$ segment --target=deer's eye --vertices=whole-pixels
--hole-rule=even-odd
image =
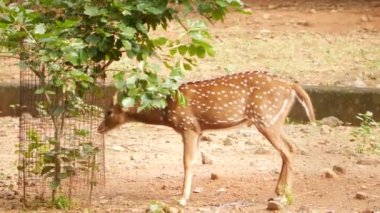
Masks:
[[[110,110],[106,111],[105,115],[108,116],[109,116],[113,113],[111,112],[113,111]]]

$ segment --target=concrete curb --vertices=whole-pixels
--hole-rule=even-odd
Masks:
[[[314,106],[317,119],[321,119],[328,116],[334,116],[347,123],[357,125],[360,121],[355,117],[359,113],[363,113],[367,111],[373,112],[375,120],[380,121],[380,89],[376,88],[327,87],[311,86],[304,86],[305,89],[309,94],[312,100]],[[0,85],[0,109],[1,113],[0,116],[18,116],[18,109],[15,110],[9,106],[12,105],[19,104],[19,99],[20,87],[17,85]],[[306,115],[301,105],[297,102],[293,108],[289,116],[292,121],[301,122],[307,121]],[[112,87],[108,87],[108,91],[112,91]],[[109,97],[108,104],[112,97]]]

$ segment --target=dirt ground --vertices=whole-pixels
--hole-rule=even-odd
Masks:
[[[265,69],[290,79],[297,79],[301,84],[352,86],[364,85],[372,87],[380,87],[380,1],[248,1],[246,5],[254,11],[250,16],[233,13],[222,23],[211,27],[216,37],[215,41],[217,56],[201,63],[199,69],[189,74],[189,79],[202,79],[224,74],[226,71],[235,72],[256,69]],[[380,211],[380,156],[373,153],[360,154],[356,149],[361,142],[350,134],[356,127],[339,126],[335,127],[291,124],[286,126],[286,131],[301,151],[295,155],[295,169],[293,193],[294,203],[283,212],[343,212]],[[158,200],[174,206],[180,195],[183,174],[182,163],[182,146],[179,136],[169,128],[132,123],[121,127],[106,136],[106,187],[93,208],[95,212],[144,212],[151,201]],[[193,193],[185,212],[265,212],[267,201],[273,194],[281,163],[280,157],[267,141],[253,127],[207,133],[199,149],[214,160],[212,165],[201,165],[200,154],[197,161],[192,188],[200,193]],[[18,140],[18,119],[3,116],[0,120],[0,195],[10,188],[16,188],[16,163],[15,146]],[[17,198],[10,200],[0,197],[0,212],[18,212],[19,204]],[[341,167],[345,172],[333,178],[327,178],[324,171],[335,166]],[[12,73],[6,78],[1,78],[0,82],[17,83],[17,73]],[[360,192],[368,196],[362,200],[354,197]],[[217,174],[218,179],[210,180],[211,173]],[[177,25],[169,28],[175,32]],[[380,135],[379,129],[374,135]]]

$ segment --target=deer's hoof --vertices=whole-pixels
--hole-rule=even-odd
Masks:
[[[285,208],[287,204],[287,199],[283,196],[279,197],[273,198],[270,198],[268,201],[267,211],[268,210],[281,210]]]
[[[178,205],[183,206],[181,207],[185,207],[186,206],[186,202],[187,202],[185,198],[182,198],[178,201]]]

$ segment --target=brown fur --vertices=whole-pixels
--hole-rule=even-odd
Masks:
[[[124,123],[131,121],[135,121],[152,124],[169,126],[182,135],[184,146],[184,159],[185,178],[183,184],[183,194],[179,204],[185,205],[190,195],[191,190],[192,166],[197,150],[199,138],[202,132],[206,130],[219,129],[237,126],[241,124],[253,124],[279,152],[283,161],[280,176],[276,188],[276,195],[284,195],[284,187],[291,188],[292,161],[292,153],[295,148],[283,131],[283,125],[296,97],[304,106],[310,120],[314,123],[315,119],[312,104],[308,95],[298,84],[282,80],[278,77],[265,72],[253,71],[235,74],[214,79],[183,84],[179,89],[184,95],[188,103],[186,106],[180,106],[176,99],[168,98],[168,106],[164,109],[156,109],[137,112],[136,107],[125,109],[116,104],[109,110],[99,128],[99,132],[103,133]]]

